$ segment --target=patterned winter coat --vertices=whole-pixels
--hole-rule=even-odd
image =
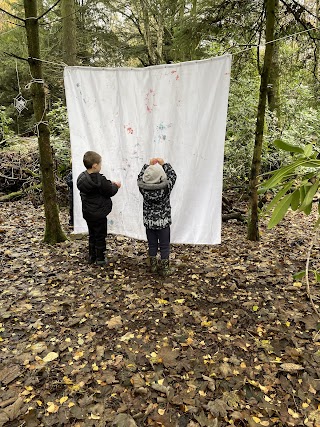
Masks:
[[[145,164],[138,176],[138,181],[139,190],[143,196],[143,222],[145,227],[151,229],[162,229],[171,225],[171,215],[170,194],[175,183],[177,177],[175,172],[169,163],[164,163],[163,168],[167,176],[167,180],[158,184],[149,184],[142,182],[143,175],[146,169],[149,165]]]
[[[99,173],[94,173],[90,174],[86,171],[80,174],[77,180],[77,188],[79,189],[82,202],[82,208],[83,218],[86,220],[92,221],[106,217],[112,211],[112,202],[111,197],[115,195],[118,190],[118,186],[109,180],[107,180],[105,176]]]

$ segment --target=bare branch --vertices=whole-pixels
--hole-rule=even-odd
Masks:
[[[0,7],[0,11],[1,11],[14,18],[15,19],[17,19],[23,22],[25,22],[25,19],[22,18],[12,14],[9,12]]]
[[[56,5],[60,3],[59,2],[62,0],[57,0],[56,3],[45,12],[37,18],[38,20],[42,18],[43,17],[48,13],[54,8],[55,8]]]
[[[17,59],[23,60],[28,62],[29,59],[28,58],[24,58],[19,56],[12,53],[9,53],[4,51],[3,53],[11,57],[13,57]]]

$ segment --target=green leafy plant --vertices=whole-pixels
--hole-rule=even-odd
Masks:
[[[53,104],[53,108],[46,114],[49,120],[50,127],[50,131],[54,136],[58,136],[63,139],[68,140],[70,139],[69,131],[69,127],[67,113],[67,108],[63,105],[61,100],[59,100]]]
[[[272,214],[268,224],[269,229],[277,225],[284,217],[290,208],[294,211],[302,211],[308,216],[311,212],[314,198],[320,187],[320,164],[319,153],[314,147],[312,143],[305,146],[292,145],[279,139],[274,141],[275,146],[292,154],[292,161],[288,164],[273,172],[268,180],[263,182],[259,192],[264,193],[268,190],[274,190],[276,194],[272,201],[267,205],[265,211],[269,213],[272,209]],[[320,219],[318,218],[315,225],[317,228],[320,224]],[[318,215],[320,218],[320,204],[318,200]]]
[[[8,116],[6,110],[5,106],[0,106],[0,144],[9,137],[13,135],[13,131],[11,130],[9,126],[13,123],[13,119]]]
[[[318,203],[318,216],[315,223],[315,228],[319,230],[320,222],[320,201],[316,196],[320,189],[320,155],[316,148],[312,143],[304,146],[293,145],[279,139],[273,142],[276,147],[291,153],[292,157],[292,161],[288,164],[283,166],[279,169],[272,173],[270,178],[263,182],[259,192],[264,193],[269,190],[275,191],[275,195],[271,202],[264,208],[266,213],[272,212],[268,225],[269,230],[274,227],[284,218],[288,210],[304,212],[307,215],[311,214],[313,203]],[[307,281],[307,291],[311,301],[308,278],[310,253],[314,242],[313,242],[309,251],[306,269],[295,274],[294,278],[298,279],[305,276]],[[320,282],[320,273],[316,270],[312,270],[316,282]],[[316,229],[315,240],[318,233]]]

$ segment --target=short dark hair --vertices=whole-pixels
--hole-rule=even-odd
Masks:
[[[97,153],[93,151],[88,151],[84,154],[83,158],[83,162],[86,169],[88,169],[92,168],[93,164],[98,164],[100,163],[102,159],[100,155]]]

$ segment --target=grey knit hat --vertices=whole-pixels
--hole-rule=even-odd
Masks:
[[[145,171],[143,175],[143,182],[147,184],[154,184],[159,183],[163,181],[167,178],[166,174],[162,167],[159,163],[156,163],[156,164],[148,166]]]

